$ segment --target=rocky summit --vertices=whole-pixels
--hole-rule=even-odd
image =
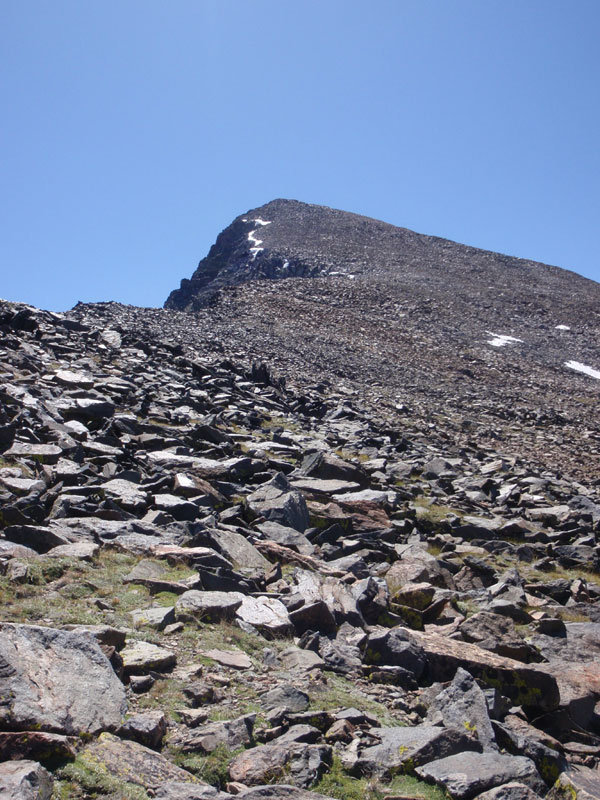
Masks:
[[[228,800],[392,800],[588,800],[600,797],[600,521],[598,425],[600,286],[566,271],[470,248],[332,209],[279,200],[239,216],[221,235],[192,278],[171,294],[164,309],[145,309],[111,303],[82,304],[63,314],[0,300],[0,798],[31,799]]]

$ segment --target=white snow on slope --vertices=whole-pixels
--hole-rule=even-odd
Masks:
[[[487,343],[493,346],[498,347],[502,347],[512,343],[522,342],[523,340],[507,335],[497,334],[487,330],[488,335],[489,335],[493,338],[487,341]]]
[[[589,376],[600,380],[600,371],[592,368],[577,361],[572,360],[564,363],[566,367],[585,374],[589,375]]]
[[[571,329],[570,326],[564,325],[565,324],[560,324],[556,326],[555,327],[556,330],[561,330],[568,331]]]
[[[258,232],[258,228],[256,228],[248,233],[248,240],[253,243],[254,247],[249,248],[252,255],[252,262],[256,259],[257,254],[265,249],[261,247],[262,241],[254,235]],[[252,223],[263,226],[271,224],[271,221],[266,221],[259,218],[251,220],[245,218],[241,221],[248,223]]]

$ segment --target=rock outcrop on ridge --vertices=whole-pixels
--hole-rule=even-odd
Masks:
[[[341,378],[273,340],[273,360],[258,360],[262,333],[237,336],[247,317],[224,319],[244,295],[262,321],[269,296],[307,298],[310,283],[320,303],[332,302],[338,291],[331,276],[254,282],[220,290],[211,308],[195,312],[133,308],[112,303],[82,305],[63,315],[0,301],[0,795],[13,798],[134,798],[314,800],[393,797],[518,800],[600,797],[600,499],[593,459],[578,461],[585,448],[594,449],[596,423],[588,407],[598,391],[593,376],[566,370],[560,422],[522,394],[531,417],[504,417],[512,402],[482,380],[476,393],[488,421],[482,422],[475,401],[464,426],[449,376],[441,388],[442,405],[414,390],[408,403],[395,400],[393,387],[367,385],[371,367],[358,352],[359,369]],[[332,359],[341,371],[345,363],[338,343],[352,332],[332,325]],[[547,385],[543,353],[530,375],[530,392]],[[589,335],[594,322],[582,313],[581,324]],[[562,450],[561,468],[549,466]],[[487,424],[497,437],[479,435]]]

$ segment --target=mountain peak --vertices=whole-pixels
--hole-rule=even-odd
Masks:
[[[279,198],[238,216],[217,238],[206,257],[200,261],[191,278],[182,280],[180,288],[170,293],[165,308],[194,311],[208,305],[222,288],[259,280],[279,280],[289,278],[331,278],[349,280],[368,278],[388,294],[397,291],[404,295],[425,290],[443,298],[450,290],[480,302],[496,304],[498,295],[503,296],[503,303],[521,304],[525,297],[533,305],[544,304],[550,294],[560,303],[574,288],[597,306],[599,285],[560,268],[479,249],[440,238],[421,234],[364,216],[323,206]]]

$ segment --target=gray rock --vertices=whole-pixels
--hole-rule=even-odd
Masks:
[[[284,546],[306,555],[312,555],[315,551],[315,547],[310,542],[306,536],[293,528],[282,525],[276,522],[268,521],[259,524],[257,528],[263,535],[266,539],[274,541]]]
[[[27,760],[16,760],[0,763],[0,796],[5,800],[50,800],[53,787],[53,777],[38,762]]]
[[[309,706],[309,695],[292,685],[287,684],[273,689],[261,696],[261,704],[267,710],[275,708],[282,707],[291,712],[301,712],[307,710]]]
[[[254,597],[244,596],[241,604],[235,612],[237,618],[262,632],[274,636],[285,635],[293,629],[286,608],[279,599],[264,596]]]
[[[209,529],[203,537],[209,545],[213,547],[234,565],[246,569],[256,569],[265,571],[269,569],[270,563],[244,536],[234,531],[219,529]]]
[[[299,491],[293,490],[287,479],[282,473],[278,473],[273,479],[246,497],[247,507],[257,516],[262,516],[269,521],[274,521],[303,533],[309,525],[309,515],[305,500]]]
[[[331,747],[324,745],[310,745],[298,743],[283,745],[273,743],[245,751],[234,758],[229,767],[231,779],[250,786],[264,783],[266,781],[285,777],[301,788],[308,788],[316,782],[320,776],[331,763],[332,757]]]
[[[161,631],[168,625],[175,621],[174,607],[155,606],[147,609],[136,609],[128,613],[134,627],[143,626],[151,627]]]
[[[533,762],[526,757],[505,755],[497,753],[483,753],[465,752],[436,760],[415,769],[416,774],[425,780],[432,781],[445,788],[455,800],[468,800],[487,790],[512,781],[518,781],[524,783],[534,791],[542,794],[546,793],[546,787]]]
[[[547,800],[596,800],[600,795],[600,775],[597,769],[592,769],[581,766],[563,773],[559,777],[555,785],[547,796]]]
[[[489,790],[477,796],[476,800],[541,800],[541,796],[522,783],[516,781],[512,781],[501,786]]]
[[[469,643],[457,641],[438,633],[410,631],[411,638],[422,647],[427,658],[430,680],[448,681],[453,678],[458,667],[462,667],[477,679],[496,688],[512,700],[515,705],[521,705],[544,711],[552,711],[558,706],[560,697],[556,680],[542,670],[543,665],[530,666],[495,654]]]
[[[25,442],[17,442],[15,441],[9,450],[5,451],[4,457],[9,458],[29,458],[44,464],[56,464],[62,453],[62,448],[57,445],[47,444],[36,444]]]
[[[172,494],[156,494],[153,498],[153,504],[156,508],[169,514],[175,519],[179,521],[194,521],[199,515],[200,509],[195,503]]]
[[[423,724],[413,727],[374,728],[369,732],[380,739],[381,743],[360,749],[355,765],[360,773],[388,777],[401,770],[407,765],[416,766],[427,763],[442,756],[448,756],[470,750],[480,750],[480,744],[464,730],[446,729],[436,726]]]
[[[427,722],[435,725],[440,724],[446,727],[468,733],[477,738],[484,751],[497,751],[493,728],[488,713],[486,700],[484,694],[471,675],[463,669],[459,667],[451,684],[435,697],[428,710]]]
[[[195,778],[191,774],[173,764],[162,755],[136,742],[121,739],[109,733],[102,733],[98,739],[87,746],[79,755],[80,763],[84,766],[129,783],[153,790],[169,781],[195,783]]]
[[[113,500],[122,508],[135,514],[142,513],[147,508],[149,500],[149,493],[137,484],[131,481],[122,479],[112,479],[101,485],[101,490],[105,495]]]
[[[0,623],[0,694],[9,701],[0,707],[0,719],[4,727],[22,730],[32,728],[80,736],[82,732],[93,734],[118,727],[126,710],[125,690],[99,645],[91,635],[35,626]]]
[[[182,594],[178,599],[175,606],[175,616],[177,620],[188,621],[199,621],[208,620],[215,621],[232,618],[246,596],[238,592],[214,592],[191,590]]]
[[[238,795],[239,800],[332,800],[332,798],[296,787],[288,785],[276,784],[278,785],[252,787]]]
[[[167,730],[168,723],[165,714],[161,711],[145,711],[132,716],[121,726],[117,732],[120,737],[134,740],[144,745],[153,749],[158,748]]]
[[[172,651],[148,642],[140,641],[131,641],[121,652],[125,674],[130,675],[135,675],[146,674],[151,671],[165,671],[171,669],[176,663],[176,654]]]
[[[397,627],[390,630],[381,629],[369,635],[365,656],[365,662],[379,666],[385,665],[401,667],[413,674],[418,681],[427,666],[427,658],[424,650],[411,636],[404,628]]]
[[[168,781],[160,786],[154,795],[155,800],[228,800],[234,796],[221,792],[214,787],[207,784],[196,784],[184,783],[173,781]]]
[[[541,660],[541,656],[535,647],[524,641],[522,637],[518,634],[513,621],[508,617],[487,611],[480,611],[470,617],[461,624],[460,630],[466,641],[474,643],[485,649],[503,656],[527,663]]]
[[[253,741],[252,735],[256,714],[250,714],[232,720],[224,721],[218,721],[199,726],[189,735],[181,746],[182,752],[191,752],[212,753],[219,745],[224,745],[230,750],[251,745]]]

